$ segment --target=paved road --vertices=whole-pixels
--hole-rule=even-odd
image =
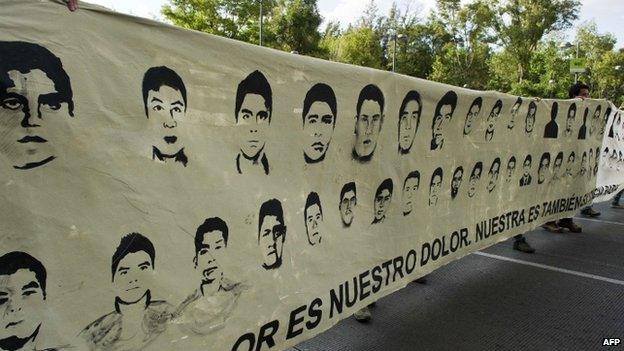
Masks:
[[[528,233],[526,238],[538,251],[534,254],[525,254],[512,250],[512,240],[502,242],[479,253],[472,254],[437,270],[430,275],[426,285],[412,284],[401,290],[378,301],[371,323],[361,324],[350,317],[322,334],[298,345],[288,351],[354,351],[377,350],[381,351],[446,350],[593,350],[624,349],[624,347],[602,347],[603,338],[620,338],[624,343],[624,210],[614,210],[605,205],[595,207],[603,212],[602,216],[592,220],[578,218],[577,222],[583,226],[583,234],[553,234],[538,230]]]

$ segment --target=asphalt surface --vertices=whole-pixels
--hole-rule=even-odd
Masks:
[[[474,253],[430,273],[426,285],[411,283],[405,288],[380,300],[372,311],[373,319],[364,325],[351,318],[346,319],[327,331],[287,351],[350,351],[381,350],[385,351],[448,350],[622,350],[624,341],[624,210],[611,209],[607,203],[593,207],[603,213],[595,219],[576,218],[575,221],[584,228],[581,234],[554,234],[538,229],[525,235],[536,251],[533,255],[512,250],[513,239],[495,245],[479,253]],[[603,338],[620,338],[623,342],[618,346],[603,346]]]

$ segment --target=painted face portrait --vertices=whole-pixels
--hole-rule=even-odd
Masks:
[[[576,104],[574,103],[572,104],[571,104],[568,110],[566,121],[566,128],[565,133],[566,131],[566,136],[568,136],[572,135],[573,131],[573,127],[576,115]]]
[[[592,122],[590,126],[590,133],[589,131],[590,136],[597,132],[597,128],[598,129],[601,122],[600,120],[601,120],[602,109],[601,105],[598,105],[595,110],[593,115]]]
[[[584,140],[586,139],[587,129],[587,119],[589,112],[589,108],[586,108],[583,115],[583,123],[581,127],[579,128],[578,137],[579,140]]]
[[[354,182],[349,182],[343,186],[342,191],[341,189],[339,208],[342,222],[344,227],[348,227],[352,224],[354,216],[354,211],[357,204],[357,199],[356,186]]]
[[[372,224],[380,223],[384,221],[387,215],[387,212],[391,202],[393,190],[393,181],[389,178],[383,181],[379,186],[375,194],[374,201],[374,219]]]
[[[499,178],[500,170],[500,162],[501,164],[500,158],[496,158],[493,162],[489,170],[488,175],[489,178],[487,188],[488,192],[492,192],[495,188],[497,184]]]
[[[508,130],[513,130],[513,129],[515,125],[515,120],[518,114],[520,108],[523,102],[523,101],[519,96],[518,98],[512,107],[510,114],[511,116],[510,120],[507,126]]]
[[[244,173],[243,169],[248,168],[261,167],[265,174],[269,174],[269,167],[268,160],[264,152],[267,140],[268,129],[271,123],[272,109],[272,90],[265,76],[259,71],[254,71],[238,84],[236,97],[235,114],[236,124],[240,132],[239,146],[240,152],[236,159],[237,170],[239,174]]]
[[[258,234],[258,243],[262,256],[262,267],[268,270],[279,268],[282,263],[282,258],[287,229],[284,223],[283,209],[281,203],[276,199],[272,199],[263,203],[260,208]]]
[[[145,298],[149,299],[150,292],[149,285],[154,273],[154,265],[155,253],[153,245],[147,238],[140,234],[136,233],[131,233],[122,238],[121,242],[113,256],[112,262],[113,286],[116,292],[116,301],[125,305],[138,303]]]
[[[583,152],[581,160],[581,163],[579,173],[581,175],[585,175],[585,174],[587,170],[587,152]]]
[[[462,166],[460,166],[455,169],[451,182],[451,199],[455,199],[458,195],[462,180],[464,171]]]
[[[35,340],[43,322],[43,315],[45,311],[46,289],[46,271],[42,263],[25,252],[10,252],[0,257],[0,350],[18,350],[35,349]]]
[[[429,206],[437,206],[442,183],[443,181],[443,172],[442,168],[437,168],[432,175],[430,183],[429,198]]]
[[[541,157],[539,166],[538,171],[538,184],[543,184],[546,179],[550,166],[550,154],[548,153],[544,153]]]
[[[558,180],[560,176],[561,169],[563,161],[563,156],[564,158],[563,152],[559,152],[556,157],[554,162],[553,171],[553,180]]]
[[[353,151],[353,157],[359,161],[366,162],[370,160],[376,148],[378,139],[383,123],[384,117],[383,113],[384,103],[384,96],[380,89],[376,86],[371,84],[364,87],[360,93],[356,107],[357,111],[355,129],[355,145]]]
[[[178,132],[180,124],[184,123],[187,106],[187,98],[185,85],[179,75],[168,67],[161,66],[148,69],[143,78],[142,89],[144,106],[147,118],[151,126],[152,136],[150,134],[152,159],[164,162],[172,160],[186,166],[188,161],[184,148],[184,144]]]
[[[471,198],[475,196],[478,183],[481,177],[483,166],[482,162],[477,162],[472,170],[470,177],[469,182],[468,196]]]
[[[457,94],[452,91],[448,91],[437,104],[432,122],[432,138],[430,148],[432,150],[440,150],[443,146],[445,137],[444,134],[444,126],[449,123],[452,119],[455,108],[457,104]]]
[[[594,176],[597,175],[598,171],[599,162],[600,154],[600,147],[596,148],[595,155],[594,172]]]
[[[485,141],[492,141],[495,130],[495,125],[500,115],[502,108],[502,100],[497,100],[490,113],[487,118],[487,128],[485,132]]]
[[[336,97],[331,87],[322,83],[318,83],[311,88],[306,95],[304,102],[302,117],[303,117],[304,143],[304,158],[307,163],[317,163],[324,159],[332,139],[336,121],[337,111]]]
[[[412,212],[414,203],[419,186],[420,180],[420,175],[418,171],[413,171],[409,173],[404,182],[402,194],[402,211],[404,216],[408,215]]]
[[[203,224],[198,227],[195,237],[195,248],[194,267],[201,275],[201,288],[202,294],[206,295],[209,291],[214,292],[221,288],[224,274],[222,267],[218,264],[218,258],[226,250],[229,231],[227,225],[221,218],[213,217],[205,220]]]
[[[73,95],[69,77],[65,71],[59,58],[40,45],[24,42],[10,42],[0,41],[0,105],[0,148],[7,157],[13,169],[28,170],[43,166],[51,162],[58,156],[53,143],[53,134],[62,132],[64,118],[73,117]]]
[[[537,104],[533,101],[532,100],[529,104],[528,111],[525,120],[525,132],[528,134],[532,133],[533,131],[537,109]]]
[[[512,179],[515,172],[516,164],[516,160],[514,156],[513,157],[512,155],[508,161],[507,166],[506,177],[505,182],[507,183],[511,182]]]
[[[472,103],[467,113],[464,125],[463,132],[463,136],[469,135],[472,131],[475,121],[477,120],[481,110],[482,104],[482,97],[477,97]]]
[[[399,111],[399,129],[398,136],[399,151],[401,154],[405,154],[409,153],[414,141],[416,133],[418,129],[420,121],[420,117],[422,109],[422,104],[420,94],[413,90],[408,92],[404,98]]]
[[[574,152],[570,152],[572,153],[568,156],[566,167],[565,175],[572,178],[573,174],[572,170],[574,165],[575,160],[575,156]]]
[[[607,107],[603,118],[601,122],[600,130],[600,134],[601,136],[604,135],[608,121],[608,119],[612,111],[611,107]]]
[[[317,193],[311,192],[308,196],[306,202],[304,212],[306,231],[309,244],[313,246],[321,243],[322,237],[322,232],[321,228],[323,223],[323,214],[320,199]]]

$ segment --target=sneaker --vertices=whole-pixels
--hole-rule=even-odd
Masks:
[[[525,239],[521,239],[519,240],[515,240],[513,245],[513,249],[521,252],[528,253],[534,253],[535,249],[529,245],[527,241]]]
[[[423,276],[413,281],[416,283],[421,284],[426,284],[427,282],[427,275],[426,275],[424,276]]]
[[[624,209],[624,205],[612,203],[611,206],[612,208],[619,209]]]
[[[560,227],[569,229],[570,231],[571,232],[576,233],[580,233],[582,232],[582,228],[576,224],[574,223],[572,219],[565,219],[561,220],[557,223]]]
[[[371,313],[368,307],[364,307],[353,314],[354,318],[359,322],[364,323],[370,321],[372,317]]]
[[[587,207],[589,208],[584,208],[581,212],[582,215],[590,217],[597,217],[601,215],[601,213],[596,211],[594,211],[592,207]]]
[[[563,228],[559,227],[555,221],[550,221],[552,222],[548,222],[542,225],[542,228],[550,232],[557,233],[563,233]]]

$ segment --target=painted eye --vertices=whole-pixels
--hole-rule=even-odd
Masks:
[[[43,106],[48,109],[51,110],[56,111],[60,109],[61,108],[61,104],[59,103],[54,103],[50,104],[44,104]]]
[[[141,265],[140,270],[144,271],[145,269],[146,271],[148,267],[146,266],[142,266]]]
[[[157,111],[161,111],[164,110],[162,106],[158,105],[155,105],[153,108],[153,110]]]
[[[177,113],[181,113],[181,109],[178,107],[176,107],[172,109],[172,111]]]
[[[24,106],[23,105],[18,99],[14,98],[9,98],[3,101],[2,102],[2,107],[11,110],[17,110],[22,108]]]
[[[27,290],[22,293],[23,296],[28,296],[33,295],[37,293],[37,291],[33,290]]]

